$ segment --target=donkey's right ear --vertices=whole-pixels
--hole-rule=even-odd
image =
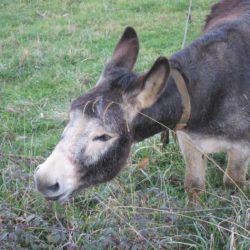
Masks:
[[[167,80],[170,74],[170,67],[168,59],[164,57],[159,57],[149,71],[143,74],[138,78],[136,83],[129,88],[124,95],[125,100],[136,110],[140,111],[153,105],[157,100],[161,94],[166,85]]]
[[[113,55],[111,61],[113,65],[126,68],[130,71],[132,70],[137,58],[139,50],[139,41],[135,30],[131,27],[127,27],[124,32],[117,45],[113,53]]]

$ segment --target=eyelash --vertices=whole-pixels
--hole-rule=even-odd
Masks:
[[[104,142],[110,140],[112,137],[110,135],[104,134],[103,135],[95,137],[93,140],[93,141],[97,141],[95,140]]]

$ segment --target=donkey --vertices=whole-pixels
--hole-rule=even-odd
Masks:
[[[186,165],[184,185],[191,202],[196,202],[200,193],[205,190],[205,179],[206,159],[205,154],[224,151],[228,154],[228,162],[224,177],[224,183],[228,185],[245,185],[247,168],[250,158],[250,20],[250,0],[223,0],[212,7],[211,14],[207,17],[202,36],[195,41],[191,45],[176,53],[169,59],[160,56],[146,73],[139,74],[133,73],[133,67],[136,61],[139,49],[139,41],[135,30],[131,27],[127,27],[116,46],[111,59],[104,69],[95,87],[73,102],[70,111],[70,120],[63,132],[60,140],[52,153],[43,164],[37,167],[34,177],[37,188],[47,199],[63,201],[67,200],[74,191],[108,181],[115,177],[126,163],[132,144],[166,130],[166,127],[176,130],[178,140]]]

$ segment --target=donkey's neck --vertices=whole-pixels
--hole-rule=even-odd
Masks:
[[[238,43],[242,42],[238,37],[233,36],[229,39],[230,26],[224,29],[222,33],[220,29],[206,33],[187,47],[173,55],[170,60],[171,67],[178,69],[181,74],[185,77],[186,85],[188,90],[191,103],[191,114],[190,119],[187,124],[187,129],[198,132],[202,129],[202,133],[213,134],[215,124],[209,127],[207,124],[212,121],[219,114],[221,102],[223,95],[227,95],[227,91],[222,92],[223,83],[227,83],[228,86],[235,86],[234,79],[240,79],[244,82],[243,74],[238,69],[236,73],[234,69],[239,67],[245,60],[234,57],[236,59],[234,64],[229,60],[225,60],[225,58],[230,58],[230,47],[225,44],[230,43],[236,44],[236,38]],[[134,140],[139,141],[165,130],[167,127],[173,129],[179,123],[183,110],[181,96],[171,75],[167,82],[167,86],[158,101],[151,107],[141,112],[152,118],[151,120],[138,114],[131,125],[134,132]],[[204,127],[208,127],[205,132]],[[239,46],[233,48],[238,49]]]
[[[132,128],[134,141],[140,141],[160,132],[166,130],[166,128],[173,129],[177,124],[181,117],[183,109],[182,104],[182,100],[172,76],[171,75],[166,83],[167,86],[156,103],[152,107],[143,110],[137,115],[132,123]]]

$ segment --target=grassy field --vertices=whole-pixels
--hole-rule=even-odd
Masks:
[[[184,163],[177,146],[172,140],[165,150],[161,150],[159,135],[134,146],[127,167],[111,182],[85,191],[77,195],[64,205],[45,201],[41,195],[34,189],[33,174],[35,167],[47,157],[57,142],[67,120],[67,112],[71,101],[89,89],[96,82],[118,39],[127,25],[133,26],[137,31],[140,38],[141,47],[136,70],[140,72],[149,68],[157,57],[161,55],[169,56],[181,48],[183,40],[189,2],[185,0],[140,0],[134,1],[116,0],[53,0],[0,0],[0,7],[0,240],[0,249],[130,249],[134,250],[149,249],[206,249],[217,250],[226,249],[245,250],[250,248],[250,219],[249,194],[223,188],[222,173],[215,164],[210,163],[207,172],[207,193],[202,197],[203,209],[192,211],[186,209],[186,197],[183,186],[184,172]],[[187,44],[199,36],[205,16],[209,13],[209,6],[216,0],[194,0],[192,10],[192,21],[188,26]],[[225,156],[221,154],[212,156],[220,166],[225,167]]]

